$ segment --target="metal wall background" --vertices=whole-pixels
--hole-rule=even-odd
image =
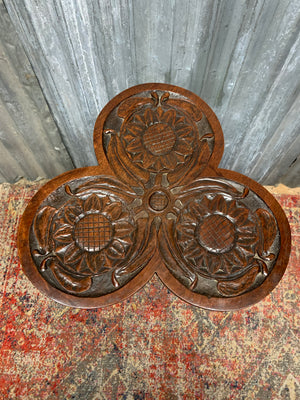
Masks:
[[[62,142],[59,131],[52,117],[34,72],[25,54],[19,39],[3,4],[0,0],[0,182],[8,181],[12,182],[21,177],[26,177],[31,180],[40,177],[52,177],[72,167],[72,161]]]
[[[5,172],[5,168],[11,170],[21,168],[26,176],[33,177],[30,165],[35,165],[36,174],[52,177],[55,173],[51,156],[59,159],[56,169],[70,168],[71,162],[66,159],[62,144],[56,145],[60,135],[73,162],[76,167],[96,164],[92,143],[93,126],[98,114],[107,101],[122,90],[136,84],[148,82],[162,82],[175,84],[191,90],[199,95],[214,109],[223,127],[226,146],[221,166],[241,172],[264,184],[274,184],[280,181],[292,185],[300,185],[300,34],[300,0],[159,0],[13,0],[4,0],[14,28],[18,33],[57,125],[59,133],[51,120],[50,127],[46,126],[44,115],[37,106],[27,110],[24,105],[29,97],[31,102],[39,104],[42,97],[33,84],[27,91],[27,99],[16,99],[24,115],[32,123],[40,123],[32,128],[17,127],[14,138],[19,149],[23,146],[32,152],[22,152],[22,164],[17,165],[19,160],[14,159],[15,143],[8,138],[2,145],[8,160],[0,164],[3,177],[10,180],[12,175]],[[20,63],[0,75],[13,74],[19,77],[24,64]],[[0,104],[5,112],[9,111],[11,94]],[[20,79],[18,90],[26,91],[26,84]],[[18,113],[10,112],[10,116],[17,125]],[[1,33],[1,45],[5,47],[6,35]],[[15,82],[11,81],[11,93],[15,90]],[[10,50],[9,57],[14,65],[14,60]],[[62,149],[55,154],[54,147]],[[42,151],[31,150],[40,146]]]

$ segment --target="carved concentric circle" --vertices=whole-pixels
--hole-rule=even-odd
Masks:
[[[232,249],[235,242],[235,228],[233,223],[226,217],[222,215],[217,214],[213,214],[205,218],[199,225],[196,235],[202,247],[211,252],[216,253],[223,253],[227,252]]]
[[[149,204],[150,208],[156,211],[161,211],[165,210],[169,203],[168,197],[164,192],[160,191],[156,191],[150,196],[149,200]]]

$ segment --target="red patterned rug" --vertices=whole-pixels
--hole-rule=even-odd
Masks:
[[[0,184],[0,197],[2,205],[0,213],[0,226],[1,324],[0,399],[120,399],[124,400],[195,399],[221,400],[226,399],[300,399],[299,275],[300,267],[300,221],[299,217],[300,194],[296,192],[275,194],[288,216],[292,231],[292,252],[289,265],[281,282],[269,296],[256,305],[238,312],[209,312],[184,303],[165,288],[158,279],[154,279],[127,301],[107,308],[92,310],[73,309],[57,304],[37,291],[23,273],[17,256],[16,243],[17,225],[26,205],[42,183],[23,182],[16,185]]]

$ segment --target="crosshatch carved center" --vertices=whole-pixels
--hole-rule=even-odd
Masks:
[[[105,217],[101,214],[97,213],[92,213],[82,217],[77,223],[74,230],[75,239],[77,244],[83,249],[92,252],[99,251],[106,247],[110,241],[112,237],[112,227],[110,221]]]
[[[234,239],[235,229],[233,223],[228,219],[221,215],[212,215],[204,219],[199,228],[198,237],[201,245],[211,252],[219,253],[220,252],[222,253],[230,250],[234,244],[235,238]]]
[[[158,191],[156,192],[155,192],[151,195],[149,200],[149,204],[152,209],[156,211],[163,211],[168,205],[169,201],[165,193],[161,192],[162,191]]]
[[[147,149],[153,154],[157,156],[168,154],[172,150],[174,145],[176,141],[176,136],[174,132],[170,126],[166,124],[162,123],[158,123],[150,126],[145,132],[143,138],[144,144]]]

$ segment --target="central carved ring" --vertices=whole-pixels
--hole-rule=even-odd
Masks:
[[[99,213],[92,213],[83,216],[77,223],[74,230],[74,234],[76,242],[80,248],[90,252],[94,252],[99,251],[106,247],[110,241],[112,237],[112,226],[110,222],[106,217]]]
[[[235,229],[233,223],[229,219],[224,216],[215,214],[206,217],[199,227],[198,236],[199,241],[202,246],[211,252],[218,253],[223,253],[229,251],[233,247],[235,240]]]
[[[149,204],[152,209],[156,211],[163,211],[168,205],[169,201],[167,195],[163,192],[159,191],[155,191],[150,197],[149,200]]]
[[[176,140],[176,136],[172,128],[168,124],[162,123],[157,123],[147,128],[143,136],[144,145],[153,155],[158,156],[165,155],[169,153],[173,148],[175,144]]]

